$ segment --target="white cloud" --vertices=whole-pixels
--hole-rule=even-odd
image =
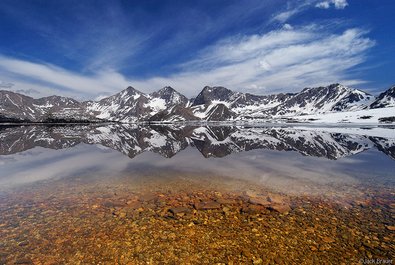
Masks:
[[[21,93],[27,95],[33,95],[40,94],[40,92],[34,89],[20,89],[15,91],[18,93]]]
[[[288,30],[292,30],[293,29],[292,25],[286,23],[286,24],[283,25],[283,29]]]
[[[334,0],[332,1],[336,9],[344,9],[347,5],[348,7],[348,4],[346,0]]]
[[[325,2],[320,2],[316,4],[317,9],[318,8],[325,9],[329,9],[330,7],[330,2],[328,1],[323,1]]]
[[[277,22],[284,23],[290,19],[292,17],[310,8],[316,1],[317,0],[301,0],[299,1],[289,1],[288,0],[286,9],[279,12],[275,14],[274,15],[271,21],[273,22]]]
[[[115,71],[101,71],[92,76],[82,75],[53,65],[34,63],[0,56],[0,76],[7,78],[7,82],[15,83],[13,89],[34,89],[39,91],[41,95],[52,94],[60,94],[80,98],[85,96],[92,99],[100,95],[107,95],[118,92],[130,85],[145,92],[151,92],[169,84],[188,96],[194,96],[206,85],[222,85],[234,90],[245,91],[261,94],[274,93],[281,91],[299,91],[302,87],[339,82],[353,86],[366,80],[359,80],[348,74],[348,70],[365,61],[365,52],[374,45],[374,41],[366,37],[366,32],[359,29],[349,29],[340,34],[330,34],[320,27],[312,25],[300,28],[291,28],[275,30],[264,34],[225,39],[203,50],[192,60],[179,66],[178,72],[168,76],[158,76],[145,79],[129,79]]]
[[[315,6],[319,8],[325,9],[329,9],[331,6],[332,5],[337,9],[343,9],[347,7],[348,5],[348,4],[347,0],[329,0],[327,1],[323,1],[316,4]]]
[[[246,91],[263,94],[281,91],[298,91],[305,86],[319,85],[337,82],[352,85],[365,82],[351,77],[346,72],[351,68],[361,63],[365,60],[364,54],[366,50],[373,46],[374,42],[364,36],[366,32],[356,29],[349,29],[340,34],[329,34],[313,27],[291,30],[278,30],[262,35],[256,35],[223,41],[206,50],[196,59],[184,65],[184,71],[178,74],[164,78],[158,77],[133,83],[145,90],[165,84],[171,85],[190,96],[195,94],[205,85],[222,85],[235,90]]]
[[[117,72],[109,70],[97,72],[94,76],[86,76],[49,64],[36,63],[12,58],[3,56],[0,56],[0,75],[9,79],[14,83],[13,90],[28,89],[33,89],[44,95],[52,94],[61,92],[61,94],[70,96],[77,95],[80,97],[96,95],[99,93],[113,93],[117,92],[121,89],[126,87],[131,83],[125,77]]]
[[[296,9],[288,10],[287,10],[283,12],[277,13],[279,14],[275,15],[273,19],[282,23],[283,23],[288,20],[288,19],[301,11],[301,9],[299,8],[294,8]]]
[[[12,83],[8,83],[1,80],[0,81],[0,88],[3,89],[9,89],[13,87],[15,85]]]

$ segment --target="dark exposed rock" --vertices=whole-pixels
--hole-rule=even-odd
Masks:
[[[380,94],[377,98],[370,106],[370,108],[374,109],[377,108],[381,108],[395,105],[395,86],[392,87],[386,91]]]
[[[228,101],[228,100],[236,95],[236,93],[224,87],[211,87],[207,86],[203,88],[203,89],[196,98],[195,98],[192,106],[203,105],[207,105],[211,104],[213,100],[222,101]]]

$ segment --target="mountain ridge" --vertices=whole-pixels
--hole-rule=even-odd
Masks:
[[[13,91],[0,90],[0,122],[53,122],[60,121],[73,122],[106,121],[130,123],[141,122],[211,121],[237,121],[287,117],[374,109],[390,107],[395,107],[395,86],[382,93],[377,97],[358,89],[351,88],[336,83],[326,86],[305,88],[297,93],[283,93],[268,95],[256,95],[249,93],[236,92],[221,86],[205,86],[195,98],[189,99],[170,86],[166,86],[149,94],[144,93],[130,86],[115,94],[97,101],[85,101],[81,102],[74,99],[55,95],[36,99]]]

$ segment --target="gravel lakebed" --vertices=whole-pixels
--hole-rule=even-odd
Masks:
[[[392,262],[395,252],[394,236],[395,224],[395,195],[392,187],[353,187],[349,195],[335,189],[329,195],[289,194],[279,193],[269,189],[239,180],[226,181],[221,177],[189,178],[179,176],[170,179],[142,178],[137,181],[122,180],[91,181],[82,177],[67,181],[58,180],[38,183],[27,188],[11,190],[0,194],[0,264],[359,264],[375,259]]]

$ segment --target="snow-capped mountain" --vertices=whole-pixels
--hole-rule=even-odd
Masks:
[[[386,91],[380,94],[377,98],[370,106],[370,108],[376,108],[391,107],[395,107],[395,86],[392,87]]]
[[[180,152],[189,146],[197,149],[205,157],[223,157],[234,153],[259,149],[263,149],[279,151],[294,151],[306,156],[320,157],[333,160],[354,155],[374,147],[395,160],[395,137],[389,138],[372,131],[368,131],[361,129],[354,134],[333,132],[308,128],[254,127],[218,126],[144,126],[124,124],[110,124],[112,125],[44,126],[25,126],[0,128],[0,155],[8,155],[31,149],[37,146],[54,149],[60,149],[72,147],[81,143],[90,144],[98,144],[118,151],[131,158],[147,151],[153,152],[169,158]]]
[[[8,91],[0,91],[0,118],[6,120],[14,121],[23,120],[30,120],[34,119],[36,110],[33,104],[34,100],[33,98],[16,93]]]
[[[170,108],[178,105],[182,106],[186,106],[188,103],[188,98],[178,92],[173,88],[169,86],[167,86],[157,91],[150,94],[150,98],[152,99],[153,103],[150,104],[155,105],[155,102],[156,104],[161,106],[161,109]]]
[[[128,88],[112,96],[103,99],[97,102],[87,102],[85,103],[88,113],[97,117],[98,118],[111,121],[134,122],[149,120],[149,118],[162,111],[170,109],[176,106],[186,106],[188,99],[170,87],[165,87],[158,91],[148,95],[141,92],[132,87],[128,87]]]
[[[79,102],[73,99],[56,96],[36,99],[9,91],[0,91],[0,122],[22,122],[93,121],[110,121],[127,123],[146,122],[210,121],[243,121],[309,117],[313,120],[320,120],[314,117],[318,115],[336,114],[347,115],[351,113],[363,112],[362,118],[368,117],[371,110],[383,108],[395,108],[395,86],[380,95],[377,99],[372,95],[357,89],[351,88],[338,84],[333,84],[325,87],[304,88],[300,93],[277,94],[260,96],[252,94],[232,91],[224,87],[211,87],[207,86],[194,98],[189,100],[171,87],[165,87],[156,92],[146,94],[130,87],[112,96],[96,101]],[[374,120],[392,122],[395,118],[388,116],[386,111],[385,116],[376,115]],[[336,120],[345,120],[341,118]]]
[[[203,88],[203,89],[194,100],[190,108],[197,119],[206,120],[216,120],[214,121],[223,120],[230,120],[236,117],[235,113],[230,110],[230,108],[234,100],[236,100],[239,94],[228,89],[223,87],[211,87],[207,86]]]
[[[307,114],[350,111],[354,111],[368,108],[371,103],[375,100],[374,96],[362,91],[337,84],[333,84],[326,87],[306,88],[299,93],[291,94],[292,93],[262,96],[253,95],[248,93],[234,92],[223,87],[205,87],[194,100],[190,108],[194,116],[198,119],[211,121],[224,120],[237,120],[260,119],[270,118],[274,116],[277,117],[307,115]]]
[[[292,116],[331,112],[348,111],[353,111],[363,109],[369,106],[375,99],[375,97],[365,92],[340,85],[341,84],[333,84],[326,87],[306,88],[301,91],[301,92],[288,97],[280,104],[268,111],[271,115],[280,116]]]
[[[108,97],[96,102],[91,101],[85,103],[86,109],[88,113],[98,118],[105,120],[113,121],[136,122],[146,117],[147,113],[151,110],[145,106],[148,102],[148,99],[146,95],[132,87],[129,87],[124,90],[112,96]]]
[[[53,96],[36,99],[20,94],[9,91],[0,91],[0,121],[22,122],[23,121],[38,122],[55,120],[74,121],[96,121],[95,117],[87,115],[83,108],[81,103],[71,98],[57,96]]]

